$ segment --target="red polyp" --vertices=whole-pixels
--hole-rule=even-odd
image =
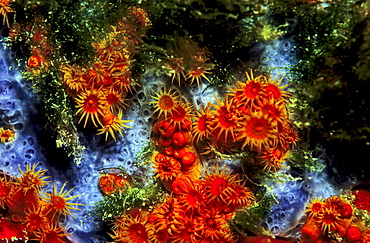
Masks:
[[[196,155],[195,157],[194,153],[190,152],[186,152],[183,156],[182,159],[182,163],[185,167],[189,167],[193,166],[196,160]]]
[[[187,144],[189,139],[189,137],[187,133],[183,131],[179,131],[175,133],[174,132],[173,139],[173,144],[177,146],[183,146]]]
[[[157,128],[161,135],[165,136],[166,137],[171,137],[175,131],[175,128],[173,124],[172,124],[167,120],[161,120],[158,124]]]
[[[348,240],[353,241],[351,242],[359,241],[361,238],[361,232],[359,228],[357,226],[353,225],[351,226],[347,229],[347,231],[346,236]]]
[[[174,140],[170,137],[168,137],[160,136],[158,140],[159,145],[162,146],[167,147],[171,145],[172,145],[173,141]]]
[[[166,147],[163,152],[165,152],[163,153],[169,156],[173,155],[174,149],[173,151],[173,147]]]

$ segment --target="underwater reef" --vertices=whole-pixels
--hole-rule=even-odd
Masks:
[[[123,242],[138,243],[211,243],[215,242],[240,243],[286,242],[305,243],[370,243],[370,173],[368,169],[370,145],[370,0],[364,0],[175,0],[54,0],[46,1],[0,0],[0,14],[3,19],[0,41],[0,242],[83,243]]]

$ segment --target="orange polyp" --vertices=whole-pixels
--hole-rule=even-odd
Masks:
[[[324,207],[324,202],[322,200],[314,198],[315,199],[312,199],[310,203],[309,203],[305,212],[308,213],[308,216],[312,216],[313,217],[318,216],[321,211],[322,213],[322,211]]]
[[[250,75],[246,72],[247,79],[245,83],[239,82],[237,82],[237,84],[234,88],[229,90],[232,92],[231,96],[236,100],[238,104],[245,106],[249,108],[254,107],[259,99],[261,99],[264,91],[264,84],[266,81],[264,77],[265,76],[260,76],[255,79],[254,80],[252,69]]]
[[[241,206],[242,207],[250,206],[254,204],[256,200],[256,199],[253,193],[249,188],[242,185],[232,184],[231,186],[232,190],[230,190],[230,200],[232,205],[236,208]]]
[[[45,227],[50,223],[48,218],[45,216],[49,214],[50,210],[46,212],[44,207],[40,205],[37,209],[32,203],[32,210],[30,206],[25,209],[25,213],[26,215],[24,220],[22,220],[22,223],[25,224],[28,231],[31,232]]]
[[[296,130],[292,130],[289,128],[288,127],[286,134],[283,139],[286,142],[293,145],[294,146],[295,146],[297,141],[299,140],[297,131]]]
[[[216,139],[219,140],[220,138],[224,138],[224,142],[226,142],[229,134],[235,142],[235,131],[240,125],[239,121],[240,119],[239,115],[236,110],[232,104],[232,100],[228,100],[228,97],[226,97],[224,102],[222,102],[216,97],[215,97],[218,104],[217,105],[211,104],[215,109],[216,110],[212,112],[213,114],[213,121],[214,125],[213,129],[213,133],[216,132]]]
[[[319,223],[321,224],[322,230],[322,231],[326,232],[325,231],[329,232],[335,228],[340,220],[337,212],[330,208],[326,208],[326,206],[322,211],[318,217]]]
[[[265,92],[267,96],[267,97],[275,99],[280,99],[281,97],[281,93],[279,89],[276,85],[270,84],[266,84],[264,88],[265,88]]]
[[[172,114],[176,109],[176,107],[179,101],[179,96],[176,90],[172,91],[171,87],[167,92],[164,88],[161,88],[158,93],[154,91],[151,91],[156,95],[154,96],[148,95],[151,97],[156,101],[148,102],[148,104],[155,104],[155,108],[156,108],[153,113],[159,112],[158,117],[160,117],[163,113],[165,118],[170,114]]]
[[[159,100],[158,102],[159,102],[161,109],[166,110],[167,110],[171,109],[174,105],[175,102],[174,101],[170,95],[162,95]]]
[[[313,224],[319,228],[321,228],[321,232],[328,234],[334,232],[342,237],[346,235],[347,229],[350,225],[352,220],[352,207],[344,198],[337,196],[332,196],[324,201],[316,198],[312,199],[307,208],[305,212],[308,213],[308,223]],[[303,228],[302,231],[303,234]]]
[[[332,208],[336,210],[338,210],[345,202],[346,201],[342,198],[338,196],[332,196],[328,198],[325,201],[326,205],[327,205]]]
[[[127,104],[125,103],[126,99],[123,98],[124,94],[124,92],[120,91],[116,91],[113,89],[111,89],[104,92],[104,99],[107,104],[111,109],[112,112],[116,112],[120,110],[120,109],[124,109]]]
[[[208,71],[208,70],[212,69],[205,66],[207,65],[204,63],[200,63],[202,64],[196,65],[195,65],[191,70],[187,72],[186,78],[189,79],[190,79],[190,84],[191,86],[196,79],[196,81],[199,88],[201,81],[202,77],[203,78],[210,82],[210,81],[206,75],[212,73]],[[210,64],[209,66],[211,66]]]
[[[28,66],[32,68],[41,66],[42,64],[42,60],[40,56],[38,55],[35,55],[31,56],[28,60]]]
[[[196,242],[195,238],[196,236],[194,232],[195,227],[193,218],[191,217],[184,217],[179,219],[180,223],[181,223],[182,227],[178,229],[174,232],[170,238],[171,240],[168,242]]]
[[[224,178],[217,178],[213,180],[211,185],[210,188],[211,195],[212,197],[216,197],[220,196],[229,185],[227,180]]]
[[[260,96],[263,91],[263,86],[261,83],[254,80],[250,80],[245,84],[244,91],[244,100],[248,101],[252,101],[255,100],[260,97]]]
[[[128,234],[128,238],[130,239],[130,242],[141,243],[147,242],[148,238],[148,234],[146,229],[144,225],[141,223],[134,223],[129,226],[127,230]]]
[[[231,203],[227,200],[229,197],[229,193],[232,189],[230,185],[236,183],[236,175],[232,175],[232,171],[226,173],[226,167],[220,172],[218,168],[218,164],[216,164],[216,170],[209,169],[211,170],[205,172],[204,179],[200,183],[202,187],[202,192],[207,203],[215,199],[220,202]]]
[[[321,232],[320,228],[315,225],[316,224],[311,223],[307,223],[301,228],[302,235],[307,235],[313,240],[317,240]]]
[[[105,132],[105,140],[107,141],[109,133],[112,137],[116,141],[115,131],[116,132],[118,132],[122,137],[122,131],[126,128],[133,128],[125,124],[134,121],[132,120],[122,120],[122,110],[120,109],[117,115],[115,115],[110,111],[108,110],[104,111],[102,119],[103,119],[104,126],[102,128],[98,129],[98,131],[97,135],[104,134]]]
[[[240,134],[238,139],[246,138],[241,148],[243,148],[248,145],[253,149],[260,151],[276,143],[277,136],[276,134],[277,132],[275,126],[276,125],[272,120],[265,115],[257,113],[253,113],[251,116],[247,117],[243,125],[243,127],[237,130]]]
[[[65,230],[61,227],[59,227],[55,224],[52,225],[41,229],[41,231],[35,231],[35,235],[37,236],[40,243],[63,243],[65,242],[64,237],[69,236],[69,234],[65,234],[64,231]]]
[[[200,112],[196,111],[195,120],[195,122],[193,122],[192,127],[193,141],[199,142],[198,141],[203,139],[204,138],[208,138],[210,134],[211,129],[210,125],[213,118],[211,113],[210,112],[210,104],[209,102],[204,110],[202,106],[200,108]]]
[[[52,196],[51,200],[53,208],[55,208],[57,210],[63,210],[66,206],[67,205],[65,200],[59,196]]]
[[[105,113],[104,111],[103,122],[104,126],[108,126],[112,124],[117,117],[118,116],[115,116],[112,112],[108,111],[106,111]]]
[[[168,157],[168,156],[165,155],[161,153],[157,152],[156,151],[153,155],[152,159],[153,163],[160,163]]]
[[[175,128],[177,126],[180,130],[182,126],[184,124],[190,123],[190,121],[192,117],[192,109],[193,107],[187,103],[180,103],[174,107],[174,111],[172,113],[169,117],[169,121],[174,124]]]
[[[43,193],[49,197],[47,198],[42,198],[45,200],[49,201],[50,203],[51,208],[56,212],[61,214],[61,215],[65,216],[68,214],[74,218],[75,218],[70,211],[71,210],[80,210],[81,212],[81,209],[73,207],[74,205],[79,206],[84,206],[83,204],[73,203],[67,201],[71,200],[83,194],[81,194],[69,197],[67,197],[75,188],[70,189],[69,191],[64,191],[65,185],[66,187],[67,182],[64,183],[61,188],[59,192],[57,192],[56,182],[54,182],[53,191],[51,194],[47,193]]]
[[[193,189],[194,187],[194,183],[190,178],[189,176],[183,175],[179,177],[172,183],[172,192],[176,195],[181,195],[181,194]]]
[[[287,168],[282,164],[286,158],[287,152],[280,149],[276,147],[272,147],[267,149],[260,152],[259,157],[259,158],[263,159],[264,169],[268,172],[272,171],[275,172],[282,169],[283,168]]]
[[[176,78],[178,82],[179,87],[180,86],[181,76],[183,76],[183,78],[186,78],[185,73],[183,60],[180,58],[168,58],[168,62],[166,63],[168,68],[173,74],[171,82],[172,84],[175,78]]]
[[[5,209],[5,205],[10,202],[12,201],[12,196],[17,188],[15,188],[11,180],[13,179],[9,176],[5,174],[0,174],[0,207],[1,207]]]
[[[0,141],[3,143],[5,143],[13,141],[15,137],[15,132],[13,130],[9,129],[4,129],[2,126],[0,129]]]
[[[77,103],[76,108],[78,108],[77,112],[76,113],[77,115],[81,115],[79,122],[79,123],[85,118],[84,128],[85,127],[86,127],[87,122],[90,118],[91,119],[94,125],[97,126],[95,120],[97,120],[100,125],[103,126],[101,122],[101,116],[104,116],[103,112],[104,108],[104,98],[101,92],[93,89],[91,90],[85,90],[84,92],[80,92],[79,96],[75,99],[76,103]]]
[[[67,64],[63,64],[60,69],[63,74],[63,82],[67,85],[69,89],[79,92],[83,91],[89,85],[87,81],[88,81],[88,79],[82,70],[83,69],[79,67],[75,64],[71,65]]]
[[[195,217],[194,222],[195,220],[195,230],[197,231],[197,235],[201,236],[203,238],[209,237],[213,242],[219,242],[218,240],[221,236],[225,234],[227,230],[226,226],[227,224],[226,220],[223,219],[221,215],[216,212],[205,212],[199,217]]]
[[[154,158],[153,160],[155,172],[156,173],[155,177],[159,178],[162,180],[168,181],[172,181],[178,177],[180,173],[181,169],[181,165],[179,161],[172,157],[162,154],[158,153]]]
[[[177,199],[173,196],[169,197],[165,198],[164,202],[161,204],[155,207],[152,213],[153,218],[154,216],[154,221],[153,223],[156,230],[158,231],[166,229],[170,236],[175,231],[181,227],[180,223],[176,218],[183,216],[183,212],[181,208],[179,207]]]
[[[179,202],[181,205],[181,203],[185,204],[182,206],[186,207],[185,211],[191,208],[194,209],[198,208],[201,204],[203,200],[202,196],[199,191],[194,189],[191,189],[189,190],[180,196]]]
[[[269,75],[269,79],[268,81],[264,86],[265,94],[269,99],[273,99],[276,100],[283,99],[285,102],[287,98],[291,98],[292,94],[292,93],[285,91],[282,90],[290,85],[291,84],[283,85],[285,86],[280,86],[284,78],[284,76],[281,76],[280,80],[278,74],[273,81]]]
[[[31,189],[35,189],[39,192],[41,190],[41,186],[43,186],[49,183],[51,181],[43,181],[46,179],[50,178],[50,176],[44,176],[47,170],[41,170],[36,171],[36,168],[39,163],[34,164],[31,168],[27,162],[26,167],[26,171],[24,172],[18,167],[19,172],[20,170],[21,176],[18,180],[17,184],[22,188],[25,193],[29,190]]]
[[[259,109],[263,112],[261,113],[267,114],[270,119],[271,117],[273,121],[282,122],[286,121],[287,117],[287,114],[286,109],[282,100],[276,101],[272,99],[273,100],[269,100],[265,99],[259,103],[257,110],[258,109]]]

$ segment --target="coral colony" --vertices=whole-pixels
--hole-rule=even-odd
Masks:
[[[337,0],[317,1],[311,0],[196,1],[162,1],[62,0],[40,1],[0,0],[0,13],[3,17],[0,56],[0,242],[157,243],[177,242],[182,243],[281,243],[285,242],[314,243],[370,243],[370,173],[366,168],[370,119],[368,94],[370,42],[369,0]]]

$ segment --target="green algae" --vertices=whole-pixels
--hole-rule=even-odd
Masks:
[[[366,25],[369,17],[365,17],[363,5],[366,1],[331,1],[324,5],[310,5],[277,8],[276,13],[288,16],[294,16],[299,24],[297,31],[297,43],[299,47],[299,59],[296,65],[292,66],[291,73],[296,98],[293,108],[300,118],[297,125],[308,133],[311,138],[313,133],[327,139],[354,140],[367,138],[368,119],[362,117],[368,106],[365,95],[368,89],[363,81],[369,77],[368,71],[363,68],[368,62],[365,56],[369,49],[368,45]]]
[[[121,190],[117,193],[105,197],[97,203],[94,206],[90,214],[99,216],[102,220],[113,219],[117,216],[124,214],[128,210],[135,208],[141,208],[150,209],[155,205],[164,201],[164,196],[163,187],[159,181],[155,181],[157,182],[149,183],[144,186],[140,184],[135,182],[131,185],[126,186]]]
[[[262,189],[260,193],[256,193],[256,197],[257,201],[255,205],[249,208],[242,208],[237,210],[235,216],[231,220],[229,224],[232,230],[233,231],[238,233],[238,234],[246,236],[251,235],[259,235],[261,234],[266,235],[270,235],[260,224],[266,216],[266,209],[271,207],[275,202],[276,199],[271,196],[266,194]]]
[[[42,72],[35,77],[34,75],[26,72],[23,73],[23,77],[33,83],[31,84],[36,94],[44,104],[44,108],[43,113],[45,114],[46,122],[46,127],[55,138],[55,142],[56,148],[62,148],[67,152],[68,156],[72,156],[77,165],[81,163],[81,161],[85,147],[80,144],[77,132],[77,129],[74,123],[74,117],[70,102],[57,74],[54,72],[51,71],[47,72]]]

